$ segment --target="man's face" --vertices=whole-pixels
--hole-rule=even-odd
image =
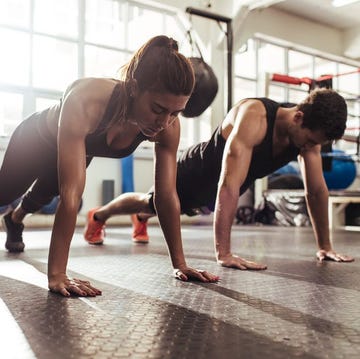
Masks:
[[[303,116],[302,112],[298,111],[297,115],[295,115],[293,125],[290,127],[289,136],[290,141],[293,145],[301,150],[306,150],[318,145],[323,145],[330,142],[322,130],[311,130],[303,126],[302,116]]]

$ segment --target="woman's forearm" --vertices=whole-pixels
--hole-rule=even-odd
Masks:
[[[51,278],[51,276],[61,273],[66,273],[66,269],[68,260],[70,246],[71,242],[74,232],[76,223],[77,215],[77,210],[66,211],[60,201],[60,203],[56,213],[52,233],[48,261],[48,277]]]
[[[155,205],[159,220],[164,236],[168,246],[170,256],[174,268],[177,268],[186,265],[186,263],[182,245],[180,219],[180,205],[177,196],[173,196],[162,198],[158,195],[155,199],[154,203]]]

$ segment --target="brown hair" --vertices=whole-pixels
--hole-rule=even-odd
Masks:
[[[120,78],[123,82],[123,89],[120,94],[117,108],[109,124],[109,126],[120,120],[124,120],[128,114],[129,106],[131,102],[131,86],[135,79],[139,92],[148,91],[153,91],[162,93],[167,92],[176,95],[181,95],[190,96],[193,90],[195,82],[194,72],[191,63],[185,56],[178,52],[178,43],[173,39],[163,35],[154,37],[145,43],[132,57],[129,62],[120,69]]]
[[[298,105],[298,109],[304,113],[303,122],[303,127],[313,130],[321,130],[327,138],[329,140],[335,140],[341,138],[346,128],[347,114],[347,105],[343,97],[333,90],[332,89],[321,89],[317,89],[312,91],[303,102]]]

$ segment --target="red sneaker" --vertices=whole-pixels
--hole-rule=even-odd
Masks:
[[[132,238],[133,242],[138,243],[148,243],[149,241],[149,237],[147,233],[147,220],[143,221],[139,220],[136,214],[130,216],[133,224],[133,236]]]
[[[94,214],[98,208],[93,208],[95,209],[90,210],[87,215],[87,222],[84,231],[84,237],[86,241],[90,244],[99,245],[103,243],[105,235],[105,222],[99,221],[94,219]]]

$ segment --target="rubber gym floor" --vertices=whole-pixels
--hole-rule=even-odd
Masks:
[[[315,258],[315,244],[310,227],[234,226],[232,234],[232,247],[234,252],[246,258],[268,264],[266,271],[243,271],[219,267],[214,260],[211,225],[184,225],[182,230],[185,254],[189,265],[218,274],[222,278],[216,285],[196,282],[182,282],[173,278],[166,246],[158,225],[149,226],[150,241],[148,245],[133,244],[131,240],[131,228],[126,226],[108,227],[105,244],[101,246],[89,246],[82,238],[82,228],[78,228],[74,237],[68,266],[70,275],[89,280],[104,292],[96,298],[62,297],[47,290],[46,267],[50,230],[25,229],[24,236],[26,248],[23,254],[9,254],[4,250],[5,234],[1,232],[0,268],[0,357],[4,359],[121,358],[207,358],[354,358],[360,358],[360,233],[340,230],[334,232],[333,241],[336,250],[357,257],[354,263],[341,264],[328,261],[320,264]]]

